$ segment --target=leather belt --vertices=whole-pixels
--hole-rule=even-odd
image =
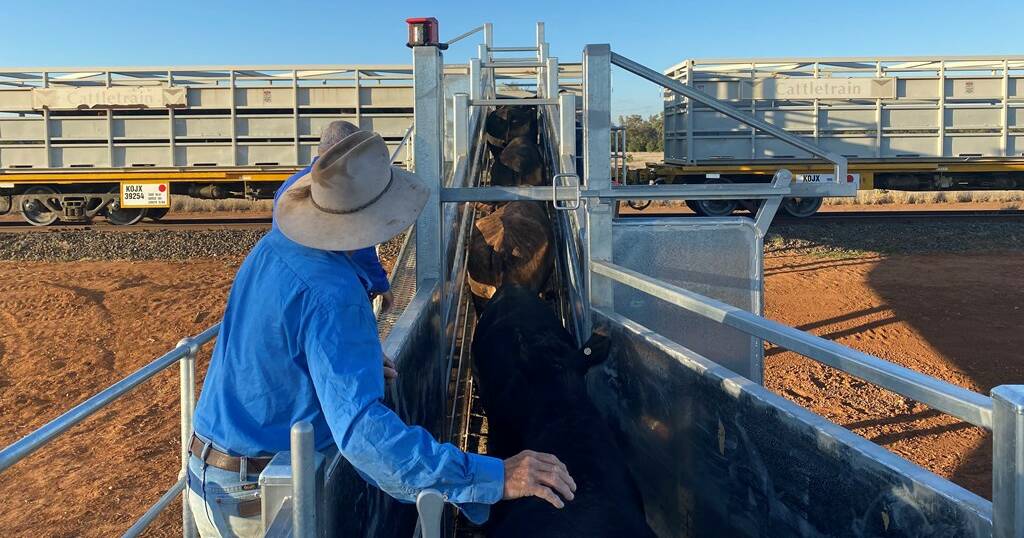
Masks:
[[[241,460],[247,460],[247,472],[250,474],[256,474],[261,472],[270,462],[272,458],[268,457],[235,457],[222,452],[211,446],[206,455],[205,460],[203,457],[203,450],[206,445],[206,443],[193,435],[190,445],[190,450],[191,454],[208,464],[223,470],[235,472],[239,472],[241,468]]]

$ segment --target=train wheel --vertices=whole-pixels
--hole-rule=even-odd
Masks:
[[[150,219],[154,221],[158,221],[164,217],[169,212],[169,208],[152,208],[146,210],[145,216]]]
[[[684,200],[685,205],[692,211],[698,215],[703,216],[702,210],[699,205],[695,201],[689,200]]]
[[[701,216],[720,217],[729,216],[736,210],[739,205],[739,200],[694,200],[692,206],[688,200],[686,205]],[[727,179],[710,179],[704,182],[707,184],[713,184],[732,183]]]
[[[51,207],[56,208],[61,207],[60,198],[56,190],[50,187],[42,186],[35,186],[26,190],[23,195],[27,197],[36,197],[25,199],[20,204],[23,217],[29,223],[36,226],[46,226],[55,223],[59,218],[59,212],[51,209]],[[47,203],[42,202],[44,198]]]
[[[111,224],[118,225],[131,225],[140,221],[145,215],[145,209],[135,209],[121,208],[117,201],[116,201],[106,208],[106,218]]]
[[[627,203],[631,208],[638,211],[642,211],[651,205],[652,201],[650,200],[628,200]]]
[[[785,198],[780,208],[788,215],[798,218],[804,218],[812,216],[822,205],[823,199],[819,197],[803,197],[801,198],[796,197],[792,198]]]

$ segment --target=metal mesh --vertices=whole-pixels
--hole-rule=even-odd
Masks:
[[[378,316],[378,332],[382,341],[387,337],[395,323],[405,310],[416,293],[416,273],[415,269],[416,249],[415,228],[409,231],[408,238],[393,268],[393,276],[391,280],[391,288],[394,298],[394,303],[388,311]]]

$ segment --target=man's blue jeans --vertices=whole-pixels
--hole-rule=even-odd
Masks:
[[[257,538],[263,536],[261,516],[240,517],[238,511],[238,503],[259,498],[258,473],[242,474],[238,472],[223,470],[204,463],[194,455],[189,458],[189,471],[188,484],[189,504],[200,535],[204,538]]]

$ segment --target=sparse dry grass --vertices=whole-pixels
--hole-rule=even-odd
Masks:
[[[927,192],[893,191],[885,190],[858,191],[857,197],[837,198],[829,198],[825,199],[825,205],[889,205],[894,204],[905,205],[951,203],[1000,203],[1005,204],[1009,207],[1018,207],[1024,200],[1024,191],[957,191],[945,192],[941,191]]]
[[[240,212],[259,211],[263,212],[272,210],[272,200],[256,200],[256,201],[241,199],[210,200],[193,198],[185,196],[177,196],[172,199],[172,205],[171,210],[175,212]]]

